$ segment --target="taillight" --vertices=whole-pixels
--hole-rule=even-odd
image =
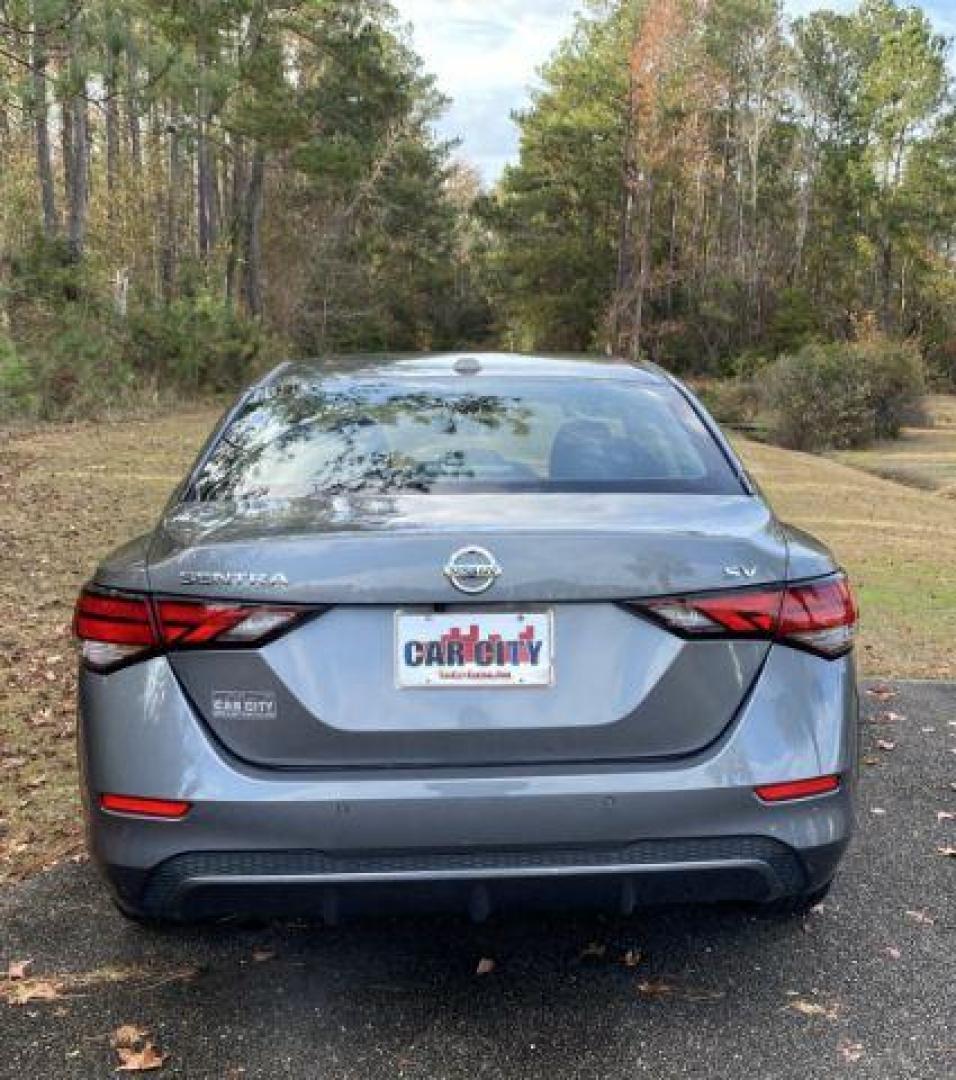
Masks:
[[[256,644],[285,628],[305,614],[303,609],[244,603],[224,603],[198,600],[160,599],[153,602],[163,646],[179,648],[211,644]]]
[[[160,650],[193,648],[205,646],[224,647],[260,645],[316,610],[265,604],[148,597],[102,590],[91,587],[83,590],[78,600],[74,620],[74,633],[81,643],[81,655],[89,667],[101,671],[111,670]]]
[[[839,656],[852,648],[858,620],[858,610],[847,579],[842,574],[824,580],[791,587],[786,590],[780,613],[777,633],[780,638],[830,656]]]
[[[688,637],[737,637],[775,640],[807,649],[828,657],[837,657],[847,652],[852,646],[855,635],[858,613],[846,576],[840,573],[823,579],[785,586],[725,592],[695,597],[668,598],[629,605],[661,622],[671,630]]]
[[[100,592],[85,588],[77,600],[73,623],[74,635],[81,641],[81,655],[87,665],[97,670],[109,670],[151,651],[159,645],[146,597]]]

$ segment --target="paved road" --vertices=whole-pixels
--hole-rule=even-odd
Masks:
[[[699,1078],[948,1077],[956,1076],[956,860],[937,851],[956,842],[956,820],[936,818],[940,811],[956,811],[956,685],[902,684],[897,697],[882,702],[868,695],[860,837],[830,900],[804,922],[783,922],[737,909],[656,911],[627,920],[574,917],[514,920],[481,928],[453,920],[389,922],[330,930],[306,925],[143,932],[127,925],[110,909],[88,866],[63,866],[0,898],[0,964],[32,957],[34,977],[59,980],[58,998],[19,1006],[0,1003],[0,1077],[110,1077],[117,1061],[108,1035],[124,1022],[142,1026],[169,1057],[161,1077],[480,1077]],[[474,973],[482,956],[496,961],[491,974]],[[621,962],[628,950],[641,956],[635,967]]]

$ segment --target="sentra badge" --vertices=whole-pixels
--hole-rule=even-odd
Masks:
[[[265,588],[281,590],[290,587],[287,577],[281,573],[260,573],[241,571],[182,571],[179,575],[180,583],[185,586],[243,588]]]

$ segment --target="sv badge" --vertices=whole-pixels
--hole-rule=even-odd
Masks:
[[[758,571],[756,566],[733,565],[724,567],[724,575],[733,578],[753,579]]]

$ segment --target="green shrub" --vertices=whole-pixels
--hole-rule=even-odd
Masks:
[[[242,318],[224,304],[201,297],[194,299],[177,301],[167,307],[155,307],[131,315],[129,325],[129,354],[131,363],[137,371],[163,385],[191,392],[231,390],[244,383],[259,359],[264,347],[263,333],[257,324]]]
[[[36,410],[35,390],[28,366],[7,336],[0,334],[0,418],[32,413]]]
[[[719,423],[734,426],[750,425],[757,417],[760,405],[760,396],[754,383],[748,379],[734,378],[730,379],[710,380],[697,386],[698,396]]]
[[[95,316],[85,318],[76,310],[73,321],[65,325],[52,327],[48,333],[21,349],[13,365],[8,367],[6,380],[14,385],[14,407],[16,412],[42,419],[64,418],[73,419],[98,414],[127,402],[134,392],[135,376],[123,357],[123,340],[108,324],[104,327]]]
[[[904,425],[925,422],[926,369],[918,347],[909,342],[903,342],[877,336],[856,344],[852,347],[869,381],[872,407],[874,414],[874,433],[876,438],[897,438]]]
[[[821,331],[818,306],[809,292],[802,288],[790,287],[781,290],[775,297],[773,311],[768,324],[765,337],[768,348],[773,356],[798,350],[816,338]]]
[[[859,343],[809,344],[792,354],[779,357],[759,378],[760,392],[770,414],[770,435],[776,442],[793,449],[814,451],[865,446],[876,438],[898,436],[903,423],[915,415],[925,390],[925,373],[919,352],[913,345],[875,336]]]

